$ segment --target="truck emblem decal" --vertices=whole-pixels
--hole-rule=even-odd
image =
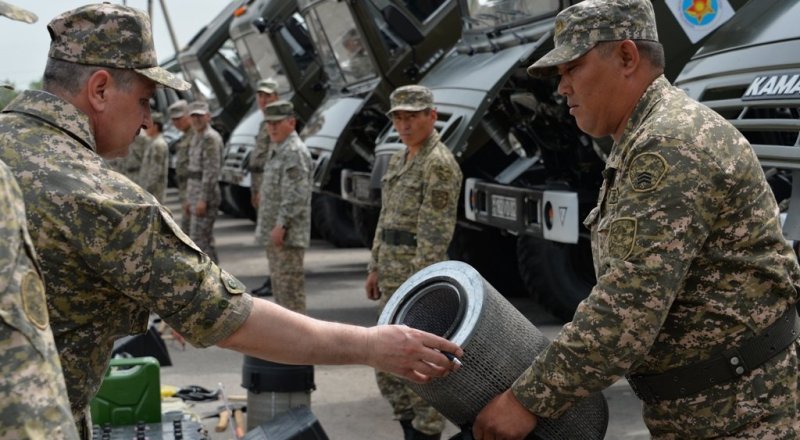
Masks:
[[[751,100],[769,98],[790,98],[800,96],[800,74],[776,74],[774,75],[764,75],[755,77],[747,89],[742,97],[743,100]]]

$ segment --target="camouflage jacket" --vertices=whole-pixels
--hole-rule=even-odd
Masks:
[[[182,203],[186,201],[186,191],[188,175],[189,146],[194,135],[194,129],[191,126],[187,131],[183,133],[179,139],[175,144],[175,176],[179,192],[179,199]]]
[[[288,227],[284,240],[285,246],[296,247],[308,247],[310,240],[310,208],[313,166],[309,151],[296,132],[292,132],[283,143],[270,149],[264,169],[264,176],[259,193],[259,204],[258,213],[262,239],[268,240],[272,229],[278,224]]]
[[[150,139],[147,147],[144,152],[140,171],[139,180],[140,185],[147,191],[155,196],[159,203],[164,203],[167,183],[168,165],[168,147],[163,135],[159,134],[156,138]]]
[[[78,434],[72,415],[56,346],[50,327],[44,287],[32,242],[26,228],[25,212],[22,194],[9,169],[0,161],[0,301],[2,305],[0,316],[4,324],[0,329],[0,414],[0,438],[15,439],[41,438],[46,439],[78,439]]]
[[[202,133],[195,132],[191,141],[188,152],[187,177],[187,199],[191,205],[201,200],[205,201],[210,205],[219,204],[221,199],[219,184],[221,168],[221,158],[223,143],[222,139],[217,131],[208,125]]]
[[[255,139],[255,145],[249,163],[249,170],[251,173],[251,188],[256,191],[260,191],[264,171],[264,167],[270,150],[270,140],[267,128],[267,124],[265,120],[262,120],[260,124],[258,133]]]
[[[97,391],[109,362],[114,341],[120,337],[145,331],[152,310],[196,346],[214,345],[238,329],[250,313],[252,302],[242,283],[215,265],[177,226],[169,213],[153,196],[113,170],[98,156],[88,117],[72,105],[58,97],[42,91],[26,91],[9,104],[0,116],[0,155],[15,175],[23,191],[31,237],[41,259],[52,329],[61,359],[70,402],[77,421],[83,418],[89,402]]]
[[[140,176],[140,172],[145,151],[149,143],[149,139],[142,129],[136,137],[129,147],[127,155],[119,159],[119,166],[124,174],[134,181],[143,186],[139,180]]]
[[[548,417],[560,416],[579,397],[607,388],[626,373],[652,374],[705,360],[718,351],[733,347],[770,325],[796,302],[800,273],[795,256],[782,235],[776,202],[753,150],[744,137],[718,114],[690,99],[662,76],[653,82],[638,102],[618,143],[614,145],[607,162],[597,205],[584,222],[591,230],[597,282],[588,298],[580,304],[573,319],[512,387],[515,396],[535,414]],[[645,406],[645,421],[655,436],[662,429],[677,433],[678,438],[702,438],[727,432],[764,415],[754,407],[768,408],[788,399],[797,399],[797,391],[779,392],[762,402],[750,402],[757,394],[751,380],[756,375],[710,388],[695,396]],[[780,379],[796,380],[797,371],[782,371],[772,368],[759,377],[768,385]],[[788,350],[776,359],[795,355],[793,350]]]
[[[439,134],[434,131],[411,161],[405,161],[406,150],[399,151],[391,157],[387,170],[382,179],[382,204],[372,249],[368,271],[381,270],[381,266],[387,264],[389,259],[387,252],[392,252],[390,248],[405,247],[409,246],[391,246],[381,241],[382,230],[390,229],[410,232],[416,236],[417,247],[407,249],[411,258],[410,265],[406,263],[407,277],[429,265],[446,259],[446,253],[455,227],[457,207],[462,179],[462,174],[459,166],[448,149],[440,140]]]

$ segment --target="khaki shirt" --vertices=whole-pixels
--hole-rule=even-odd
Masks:
[[[218,343],[240,327],[251,311],[252,301],[243,284],[213,263],[177,226],[168,212],[154,197],[108,166],[97,154],[95,141],[87,116],[61,98],[42,91],[26,91],[9,104],[0,116],[0,155],[13,171],[22,189],[28,214],[29,231],[40,257],[48,301],[51,326],[58,347],[73,413],[79,420],[98,389],[109,362],[114,341],[123,336],[146,331],[150,311],[155,312],[194,345],[204,347]]]
[[[144,152],[139,177],[139,183],[144,189],[155,196],[159,203],[163,203],[165,199],[168,174],[168,157],[169,153],[166,141],[163,135],[159,134],[154,138],[149,140],[147,147]]]
[[[187,169],[188,173],[187,186],[187,201],[193,205],[200,201],[204,201],[215,210],[221,201],[221,194],[219,184],[223,143],[222,139],[218,132],[209,124],[203,132],[195,132],[189,145]]]
[[[770,325],[797,301],[800,272],[795,256],[782,234],[776,202],[753,150],[744,137],[721,116],[687,97],[662,76],[653,82],[638,102],[619,142],[614,145],[607,162],[597,206],[584,222],[591,229],[597,284],[561,333],[512,387],[515,396],[535,414],[557,418],[579,398],[610,386],[626,373],[653,374],[708,359],[713,352],[734,347]],[[797,365],[793,348],[767,362],[763,374],[754,374],[728,384],[714,386],[696,396],[645,406],[645,421],[654,436],[670,432],[680,438],[704,438],[722,434],[763,417],[763,412],[798,402],[797,391],[785,388],[787,382],[796,381],[797,370],[778,368],[780,363]],[[759,381],[771,398],[758,399],[753,380]]]

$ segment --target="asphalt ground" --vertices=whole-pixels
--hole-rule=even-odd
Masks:
[[[311,410],[330,440],[359,439],[392,440],[403,438],[399,423],[393,420],[390,406],[381,396],[375,382],[373,369],[363,366],[317,366],[314,371],[316,388],[311,394]],[[367,249],[338,249],[321,240],[313,240],[305,258],[306,287],[308,314],[316,318],[367,326],[373,325],[377,317],[376,304],[366,299],[363,287],[369,253]],[[197,349],[188,345],[182,347],[176,340],[166,339],[173,366],[161,368],[161,384],[180,388],[195,384],[214,391],[221,383],[232,405],[243,403],[248,391],[241,386],[243,355],[216,347]],[[247,219],[238,219],[221,214],[216,223],[215,236],[221,266],[236,276],[251,289],[260,286],[268,272],[265,251],[253,241],[254,223]],[[637,440],[650,438],[641,420],[641,407],[626,381],[622,380],[603,392],[609,405],[610,416],[606,439]],[[563,324],[524,296],[510,296],[509,300],[548,337],[555,337]],[[216,413],[223,401],[190,403],[185,410],[200,416]],[[215,416],[202,419],[212,440],[225,440],[235,438],[231,430],[219,433],[214,430],[218,420]],[[179,212],[175,189],[169,189],[167,204],[174,212]],[[448,421],[443,437],[447,439],[460,431]],[[173,403],[165,402],[165,408]]]

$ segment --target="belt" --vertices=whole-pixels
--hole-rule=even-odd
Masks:
[[[202,179],[202,175],[203,175],[202,171],[189,171],[187,174],[187,179]]]
[[[795,341],[800,333],[800,320],[793,304],[785,314],[761,333],[745,341],[738,347],[723,351],[707,360],[669,370],[663,373],[651,375],[628,375],[627,379],[637,397],[647,403],[654,403],[664,400],[672,400],[693,395],[713,386],[729,382],[742,376],[758,367],[784,350]]]
[[[389,245],[397,245],[416,246],[417,244],[416,235],[408,231],[391,229],[383,229],[381,236],[381,241]]]

